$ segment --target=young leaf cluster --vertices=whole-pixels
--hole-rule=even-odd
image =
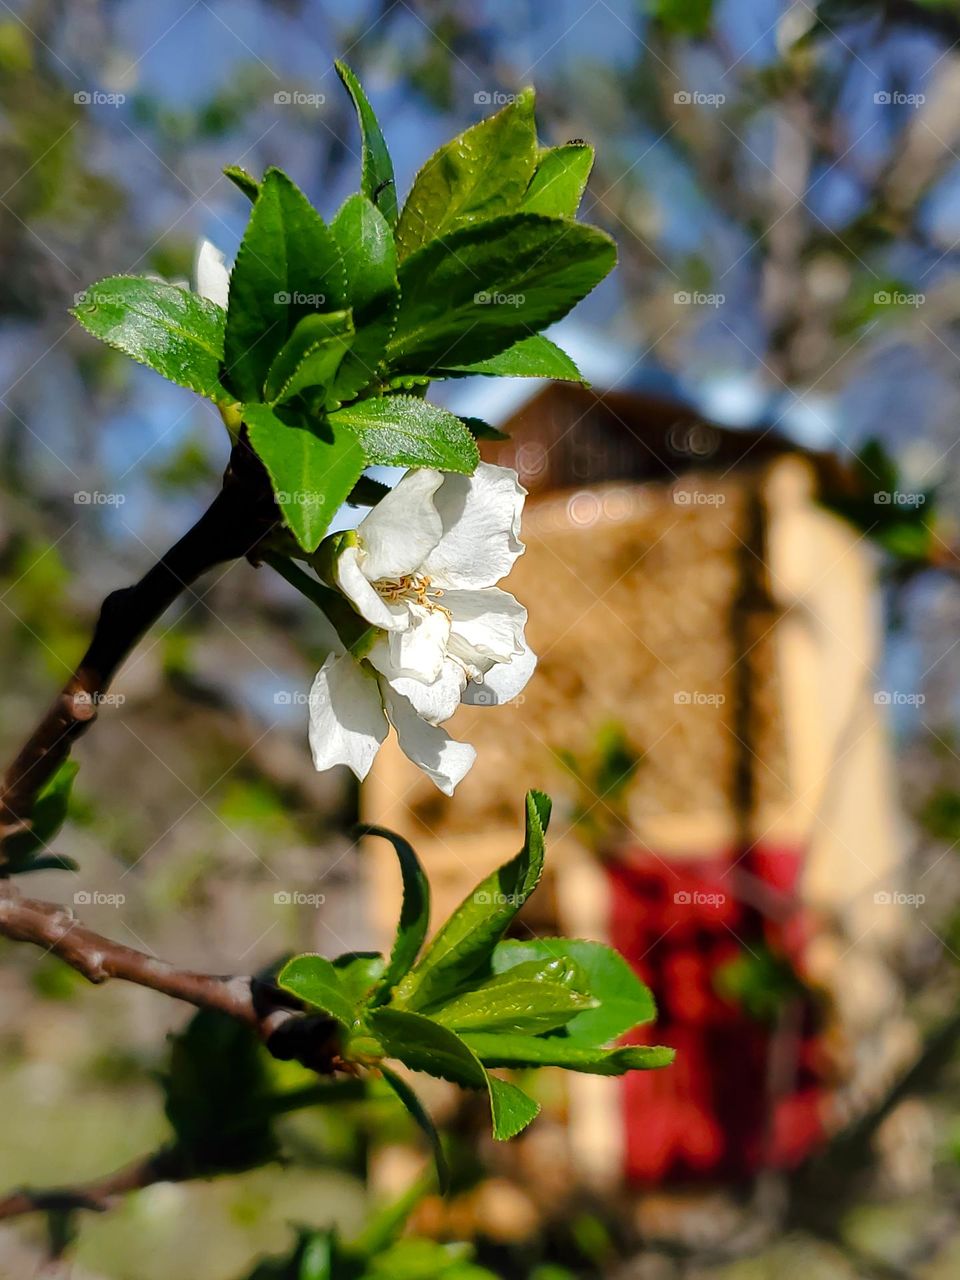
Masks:
[[[361,186],[328,223],[284,172],[271,167],[259,181],[234,166],[225,172],[252,201],[252,211],[231,276],[227,309],[171,283],[120,275],[91,286],[73,312],[91,334],[218,405],[229,427],[243,430],[269,475],[283,517],[302,552],[314,552],[338,507],[349,498],[367,466],[381,464],[472,473],[478,460],[473,425],[422,398],[429,381],[473,374],[581,379],[573,361],[541,334],[594,288],[614,266],[616,250],[608,235],[574,220],[593,161],[588,146],[539,147],[535,131],[533,90],[525,90],[503,110],[443,145],[422,167],[402,208],[398,207],[392,162],[376,116],[352,71],[338,63],[340,75],[356,106],[362,138]]]
[[[507,1139],[522,1131],[538,1113],[538,1104],[515,1084],[492,1073],[494,1068],[556,1066],[605,1076],[666,1065],[673,1059],[671,1049],[646,1046],[617,1047],[616,1040],[656,1016],[652,997],[622,957],[604,944],[563,938],[516,940],[504,936],[541,878],[550,805],[548,797],[533,790],[526,796],[525,839],[519,854],[482,880],[427,943],[430,908],[429,884],[414,851],[405,840],[378,827],[366,830],[391,841],[398,857],[403,883],[402,908],[391,955],[349,954],[332,961],[318,955],[301,955],[288,962],[277,978],[281,987],[340,1023],[342,1060],[379,1071],[432,1141],[442,1182],[446,1174],[439,1140],[428,1115],[406,1079],[395,1071],[391,1062],[489,1095],[494,1138]]]

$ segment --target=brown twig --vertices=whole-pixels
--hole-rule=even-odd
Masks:
[[[23,1187],[0,1198],[0,1221],[33,1212],[66,1212],[77,1210],[104,1212],[121,1195],[150,1186],[161,1181],[178,1181],[185,1175],[175,1149],[139,1159],[107,1176],[74,1187],[37,1190]]]
[[[301,1003],[269,981],[249,976],[220,976],[179,969],[166,962],[108,938],[83,926],[68,909],[55,904],[23,897],[10,881],[0,881],[0,935],[14,941],[28,942],[56,955],[95,985],[111,979],[124,980],[201,1008],[221,1012],[254,1029],[272,1055],[283,1060],[294,1060],[322,1074],[331,1074],[341,1067],[336,1024],[324,1016],[305,1012]]]
[[[0,842],[27,829],[37,794],[69,754],[74,743],[96,719],[97,706],[117,672],[138,641],[181,593],[206,571],[219,564],[252,555],[262,539],[278,525],[278,515],[264,470],[247,446],[241,443],[234,448],[220,493],[196,524],[134,585],[111,593],[104,601],[89,647],[57,698],[30,735],[0,782]]]

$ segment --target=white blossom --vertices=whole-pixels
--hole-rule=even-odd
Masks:
[[[225,309],[227,308],[231,268],[227,265],[224,253],[207,239],[203,239],[198,243],[194,267],[195,292]]]
[[[524,549],[518,535],[525,492],[513,470],[481,462],[470,477],[428,469],[410,470],[350,534],[340,536],[330,577],[356,610],[375,630],[361,653],[332,653],[316,677],[310,695],[310,741],[317,769],[345,763],[362,780],[392,723],[403,752],[449,795],[476,759],[474,748],[451,738],[441,726],[463,702],[492,706],[515,698],[531,676],[537,660],[525,642],[526,610],[510,594],[496,586]]]

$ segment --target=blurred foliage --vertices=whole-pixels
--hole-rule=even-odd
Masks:
[[[625,727],[618,722],[612,721],[601,726],[596,734],[593,747],[588,753],[578,755],[563,747],[554,747],[553,756],[577,787],[570,820],[592,849],[606,851],[630,827],[627,806],[630,783],[642,762],[642,755],[633,748]]]

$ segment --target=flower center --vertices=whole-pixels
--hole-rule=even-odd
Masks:
[[[431,579],[426,575],[415,573],[393,578],[384,578],[376,580],[372,585],[382,599],[390,603],[397,603],[403,601],[416,603],[431,611],[437,610],[450,616],[448,611],[438,602],[444,593],[442,589],[431,587]]]

